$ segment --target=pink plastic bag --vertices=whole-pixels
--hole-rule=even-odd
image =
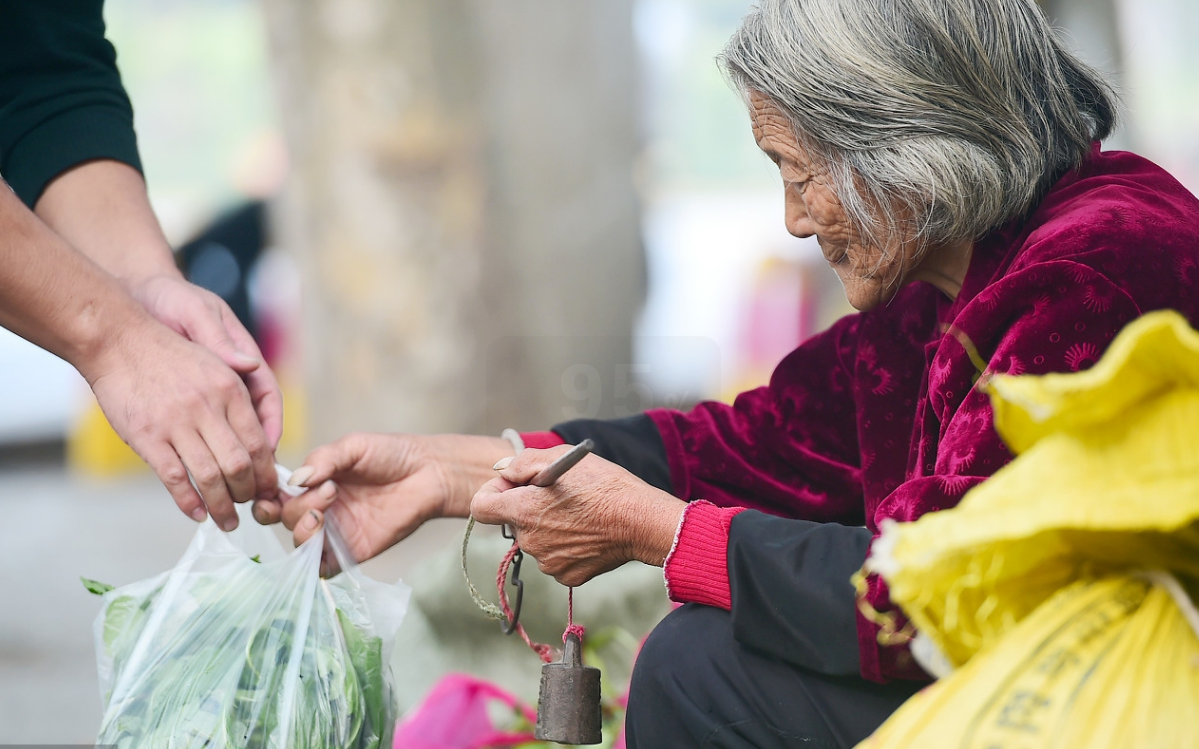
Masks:
[[[497,730],[493,725],[487,710],[488,701],[498,701],[523,714],[530,724],[536,724],[536,712],[513,696],[492,684],[464,674],[450,674],[437,683],[419,707],[398,726],[395,734],[394,749],[484,749],[508,746],[535,741],[533,733],[516,733]]]

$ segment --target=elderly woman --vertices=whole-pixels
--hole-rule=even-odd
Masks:
[[[779,166],[786,197],[786,225],[798,237],[815,236],[857,312],[787,355],[766,387],[741,394],[733,405],[705,402],[687,413],[661,409],[619,422],[576,421],[523,437],[530,448],[514,459],[507,440],[460,436],[355,435],[315,451],[295,477],[312,491],[283,506],[282,517],[301,542],[319,526],[323,509],[334,513],[364,559],[401,540],[427,518],[473,514],[480,522],[512,524],[523,549],[563,584],[576,585],[632,559],[663,566],[668,595],[681,604],[648,639],[636,665],[627,721],[629,746],[850,746],[867,735],[927,679],[901,641],[883,635],[903,622],[880,579],[870,579],[859,607],[849,580],[862,564],[883,520],[907,521],[950,506],[1012,458],[997,436],[983,383],[994,373],[1072,372],[1092,365],[1122,326],[1146,311],[1172,307],[1199,323],[1199,202],[1162,169],[1130,153],[1102,152],[1097,143],[1113,129],[1114,105],[1107,85],[1060,46],[1033,0],[765,0],[743,20],[719,61],[747,103],[756,143]],[[524,485],[565,447],[588,436],[600,449],[550,489]],[[275,519],[278,505],[262,504],[260,518]]]

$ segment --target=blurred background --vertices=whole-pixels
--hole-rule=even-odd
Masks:
[[[732,395],[765,381],[777,360],[849,309],[813,242],[785,234],[778,171],[755,147],[743,107],[712,61],[750,3],[744,0],[223,0],[107,0],[106,19],[130,96],[153,204],[191,279],[225,297],[255,334],[283,382],[288,409],[282,461],[297,466],[308,449],[352,430],[497,433],[506,426],[533,431],[573,417],[618,415]],[[90,626],[100,604],[77,583],[80,574],[120,585],[157,573],[177,560],[195,529],[109,429],[71,367],[0,329],[0,742],[90,742],[101,717]],[[1124,97],[1124,125],[1108,146],[1134,150],[1163,165],[1193,191],[1199,190],[1199,9],[1193,0],[1047,0],[1043,5],[1084,59],[1108,73]],[[439,521],[368,567],[380,579],[442,580],[446,550],[460,543],[461,523]],[[536,692],[536,671],[511,671],[506,664],[533,656],[509,650],[511,662],[481,650],[471,662],[426,656],[406,664],[407,705],[450,666],[507,674],[513,689]],[[629,578],[592,601],[618,601],[636,638],[666,609],[657,572],[628,570]],[[437,613],[436,595],[425,593],[425,609],[406,624],[410,653],[427,645],[434,616],[470,616],[469,608]],[[448,580],[433,586],[447,597],[463,593]]]

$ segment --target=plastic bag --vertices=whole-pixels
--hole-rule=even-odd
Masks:
[[[210,520],[203,523],[180,561],[167,573],[107,592],[94,629],[104,711],[97,743],[120,747],[330,749],[374,749],[391,746],[395,715],[389,659],[392,641],[407,608],[409,589],[401,583],[386,586],[359,573],[331,524],[289,555],[271,533],[243,517],[240,529],[226,536]],[[325,536],[344,571],[329,581],[318,577]]]
[[[1029,749],[1035,747],[1152,747],[1156,749],[1193,748],[1199,729],[1199,642],[1167,588],[1141,578],[1123,576],[1074,583],[1055,594],[989,649],[952,674],[915,695],[858,749],[913,747],[967,749]]]
[[[537,713],[514,696],[493,684],[466,674],[449,674],[437,683],[418,708],[406,717],[395,733],[395,746],[404,749],[481,749],[516,746],[536,741],[532,728],[537,722]],[[502,730],[496,727],[488,708],[497,704],[524,725],[527,730]]]
[[[944,664],[947,676],[906,703],[861,748],[888,749],[913,746],[991,749],[1193,747],[1199,734],[1199,615],[1191,601],[1199,587],[1199,376],[1199,336],[1177,312],[1155,312],[1127,325],[1097,365],[1085,372],[1034,377],[995,377],[990,386],[997,428],[1018,459],[966,495],[958,507],[885,528],[865,568],[886,578],[892,596],[919,631],[911,651],[931,673]]]

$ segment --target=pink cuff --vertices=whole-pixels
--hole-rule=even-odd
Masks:
[[[747,508],[737,507],[722,508],[704,500],[698,500],[690,503],[684,511],[672,549],[664,562],[664,576],[669,599],[681,603],[697,603],[730,610],[732,605],[727,563],[729,531],[732,518]]]
[[[538,432],[520,433],[526,448],[544,449],[561,445],[566,443],[559,435],[551,431],[546,431],[542,432]]]

